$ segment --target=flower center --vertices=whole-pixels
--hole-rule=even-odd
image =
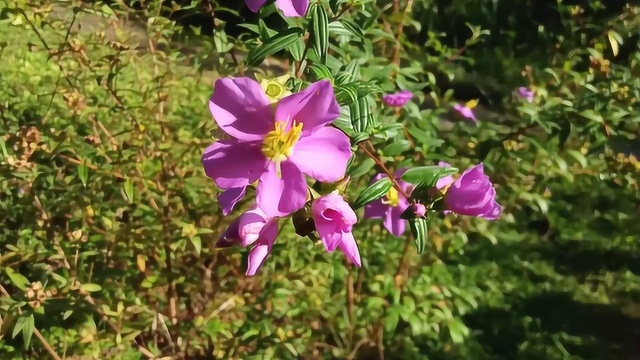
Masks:
[[[394,187],[390,188],[386,195],[386,200],[383,200],[383,203],[390,205],[392,207],[397,207],[399,204],[399,194],[398,192]]]
[[[280,177],[280,164],[293,154],[294,147],[300,138],[302,133],[303,124],[294,121],[290,129],[286,131],[287,122],[277,121],[275,124],[275,129],[265,135],[262,147],[262,151],[265,156],[276,163],[278,175]]]

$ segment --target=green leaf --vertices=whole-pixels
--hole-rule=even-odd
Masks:
[[[355,201],[353,205],[353,209],[358,209],[369,203],[378,199],[382,197],[390,190],[392,186],[392,181],[387,177],[385,177],[372,184],[362,191]]]
[[[19,273],[16,272],[12,269],[8,267],[4,269],[7,275],[15,286],[24,291],[30,283],[28,279]]]
[[[343,19],[339,19],[340,22],[344,27],[346,29],[352,34],[359,38],[363,40],[365,39],[365,36],[361,28],[355,23],[349,20]]]
[[[374,167],[375,163],[374,159],[368,158],[359,163],[355,166],[350,168],[347,173],[350,177],[355,178],[359,177],[367,173]]]
[[[25,349],[28,349],[30,344],[31,339],[35,328],[34,316],[35,315],[31,314],[29,316],[25,318],[24,323],[22,330],[23,339],[24,341]]]
[[[428,226],[427,219],[423,218],[415,218],[408,221],[411,232],[414,238],[414,242],[418,253],[419,254],[423,253],[425,249],[428,236]]]
[[[96,292],[102,290],[101,286],[97,284],[89,283],[85,283],[87,284],[83,284],[80,286],[80,290],[90,292]]]
[[[453,167],[427,166],[422,166],[409,169],[402,176],[402,180],[403,180],[412,184],[424,184],[427,186],[434,186],[435,184],[440,178],[457,173],[459,170]]]
[[[134,186],[132,178],[127,178],[125,181],[123,188],[125,198],[130,204],[133,203],[134,199]]]
[[[309,67],[309,71],[313,74],[316,80],[329,79],[333,79],[333,77],[329,68],[325,65],[318,63],[314,63],[313,65]]]
[[[17,320],[14,326],[12,334],[12,338],[15,338],[19,333],[23,334],[25,349],[28,349],[32,335],[34,331],[34,318],[33,314],[23,313]]]
[[[368,102],[367,98],[362,97],[358,98],[349,106],[352,126],[356,133],[363,133],[368,131],[370,126],[374,121]]]
[[[201,242],[201,238],[198,236],[193,236],[190,240],[192,244],[198,255],[200,255],[202,246]]]
[[[321,63],[326,64],[327,54],[329,46],[329,32],[328,28],[329,22],[328,16],[324,6],[316,2],[313,3],[311,11],[310,31],[313,38],[312,47]]]
[[[303,59],[304,49],[304,42],[302,38],[298,38],[295,42],[288,46],[287,50],[291,53],[292,56],[295,61],[300,61]]]
[[[399,312],[396,307],[391,307],[388,312],[385,321],[385,330],[390,333],[396,332],[395,331],[399,321]]]
[[[87,186],[88,172],[88,168],[85,164],[78,166],[78,175],[85,188]]]
[[[390,144],[385,147],[382,151],[383,155],[386,156],[392,156],[399,155],[408,150],[412,147],[409,141],[403,139],[398,141],[397,141]]]
[[[273,36],[257,47],[250,50],[246,60],[248,66],[252,67],[257,65],[267,57],[272,55],[286,48],[298,40],[304,32],[303,28],[295,27],[281,32]]]

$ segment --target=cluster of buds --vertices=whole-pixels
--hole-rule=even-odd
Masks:
[[[610,73],[611,69],[611,65],[609,60],[598,57],[590,56],[590,67],[592,72],[594,71],[598,71],[603,74],[607,75]]]
[[[63,97],[70,109],[73,115],[78,115],[82,113],[86,107],[86,100],[84,96],[80,93],[79,93],[77,89],[73,89],[73,91],[63,93]]]
[[[39,308],[46,300],[46,299],[56,295],[57,291],[55,288],[50,289],[45,291],[40,281],[34,282],[29,286],[25,292],[25,295],[28,302],[29,306],[35,309]]]
[[[17,138],[13,146],[13,150],[19,155],[18,158],[11,156],[7,156],[7,163],[16,169],[30,169],[36,166],[30,159],[34,152],[39,148],[46,149],[46,145],[42,144],[41,135],[40,131],[31,125],[30,127],[22,127],[15,137]],[[5,137],[7,141],[10,137]]]

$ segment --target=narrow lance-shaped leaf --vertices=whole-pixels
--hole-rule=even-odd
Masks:
[[[391,188],[392,184],[391,180],[387,176],[377,181],[362,191],[353,204],[353,209],[358,209],[369,203],[374,201],[380,198],[386,194]]]
[[[313,48],[317,56],[324,65],[326,63],[327,53],[329,46],[329,32],[328,28],[329,24],[328,16],[324,6],[316,2],[312,9],[311,30],[313,38]]]
[[[249,66],[254,66],[258,64],[267,57],[276,53],[286,48],[298,40],[304,31],[302,28],[294,27],[296,28],[291,28],[277,34],[269,39],[259,46],[250,50],[246,61]]]
[[[408,221],[411,232],[414,238],[414,242],[418,253],[419,254],[423,253],[425,249],[428,236],[428,226],[427,219],[421,218],[416,217]]]
[[[432,186],[434,186],[439,179],[443,177],[457,173],[459,170],[453,167],[429,166],[424,166],[420,167],[416,167],[408,170],[402,175],[402,180],[403,180],[412,184],[426,184]]]

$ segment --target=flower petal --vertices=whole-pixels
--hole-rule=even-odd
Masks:
[[[449,175],[447,176],[439,179],[436,184],[436,188],[439,190],[447,186],[451,185],[454,181],[453,175]],[[440,162],[439,161],[438,166],[446,168],[448,168],[452,166],[448,163],[444,162]]]
[[[361,266],[361,260],[358,248],[353,235],[350,231],[342,234],[342,237],[339,246],[340,249],[353,264],[359,267]]]
[[[239,218],[234,220],[220,237],[216,243],[216,247],[224,248],[233,246],[239,244],[240,241],[239,236]]]
[[[259,239],[261,234],[269,221],[268,217],[264,213],[261,209],[256,206],[242,214],[239,219],[239,237],[240,237],[242,246],[246,247],[252,244]]]
[[[278,232],[278,225],[276,221],[270,221],[263,230],[257,245],[250,250],[248,260],[247,269],[245,275],[248,276],[254,276],[264,263],[265,259],[269,255]]]
[[[257,81],[247,78],[223,78],[216,81],[214,91],[209,102],[210,112],[221,130],[239,140],[261,140],[267,132],[273,130],[274,124],[270,102]]]
[[[276,5],[283,13],[287,17],[301,17],[305,16],[309,5],[309,0],[276,0]]]
[[[373,202],[366,205],[365,206],[364,218],[373,219],[378,219],[386,217],[386,213],[390,207],[388,204],[384,204],[381,199]]]
[[[303,207],[306,202],[308,194],[307,184],[303,174],[293,163],[286,161],[280,164],[281,170],[281,175],[279,178],[276,169],[276,164],[272,161],[268,166],[267,171],[261,176],[257,191],[257,205],[270,217],[281,217],[286,216],[294,212]]]
[[[279,121],[296,121],[303,124],[303,137],[313,133],[316,129],[332,122],[340,116],[340,108],[335,98],[334,90],[329,80],[321,80],[310,85],[302,91],[283,98],[278,104],[276,110],[275,119]]]
[[[219,188],[226,190],[246,186],[256,181],[263,173],[267,165],[267,161],[261,150],[261,142],[242,142],[222,140],[208,146],[203,155],[202,160],[206,175],[213,179]]]
[[[216,197],[222,209],[223,216],[226,216],[230,214],[235,206],[245,195],[246,187],[242,186],[243,187],[231,188],[221,193]]]
[[[256,12],[265,4],[266,0],[247,0],[245,1],[248,8],[255,13]]]
[[[340,242],[341,237],[341,233],[339,228],[336,223],[330,221],[326,221],[319,219],[315,221],[316,229],[327,252],[331,253],[335,251]]]
[[[406,221],[400,217],[405,210],[408,205],[405,200],[405,203],[395,207],[391,207],[386,213],[386,217],[383,223],[384,227],[393,235],[397,237],[401,237],[405,231],[406,227]]]
[[[349,138],[339,130],[331,127],[324,127],[319,129],[307,136],[301,138],[295,146],[290,159],[302,172],[319,181],[324,182],[336,182],[344,177],[349,159],[352,155]]]

